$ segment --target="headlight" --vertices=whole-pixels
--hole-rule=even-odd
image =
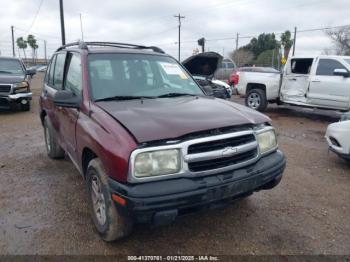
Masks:
[[[345,113],[341,116],[340,121],[346,121],[350,120],[350,113]]]
[[[167,150],[163,150],[148,152],[140,153],[135,157],[134,166],[134,175],[139,178],[145,177],[165,175],[169,174],[173,174],[179,172],[181,167],[180,156],[180,151],[177,149],[169,149]]]
[[[259,146],[261,155],[277,147],[277,142],[275,132],[274,130],[267,130],[269,131],[264,131],[260,133],[257,133],[257,139]]]
[[[29,85],[27,81],[22,81],[22,82],[14,84],[14,88],[15,92],[19,92],[28,91],[29,87]]]

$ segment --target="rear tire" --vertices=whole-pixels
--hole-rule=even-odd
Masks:
[[[102,162],[97,158],[91,160],[88,166],[86,175],[89,197],[90,207],[92,219],[99,234],[104,241],[108,242],[123,238],[127,236],[131,233],[133,226],[133,221],[126,215],[122,215],[118,210],[114,202],[111,197],[111,193],[109,189],[108,181],[108,177],[104,170]]]
[[[260,89],[253,89],[249,91],[245,98],[245,105],[248,106],[248,107],[258,111],[263,112],[266,110],[268,104],[265,91],[264,91]]]
[[[57,142],[56,133],[47,117],[47,115],[44,120],[44,129],[45,143],[48,156],[53,159],[60,159],[64,157],[64,150],[59,146]]]

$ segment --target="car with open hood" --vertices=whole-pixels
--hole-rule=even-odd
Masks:
[[[226,99],[231,97],[232,93],[231,86],[221,80],[213,79],[219,67],[222,63],[223,57],[219,54],[215,52],[204,52],[192,56],[188,58],[182,62],[183,65],[194,78],[203,88],[208,94],[214,96],[218,98]]]
[[[0,57],[0,109],[10,109],[13,105],[20,104],[21,110],[26,111],[30,111],[30,101],[32,97],[32,94],[30,90],[30,81],[29,77],[35,75],[35,70],[26,70],[26,69],[23,63],[19,58],[7,57]]]
[[[250,195],[254,192],[273,188],[280,182],[286,162],[283,154],[278,148],[275,130],[267,116],[241,105],[207,95],[181,64],[158,48],[120,43],[100,42],[77,42],[60,47],[52,57],[48,67],[40,100],[40,117],[43,127],[47,153],[50,158],[56,159],[68,156],[86,181],[89,204],[93,221],[102,239],[110,241],[127,236],[135,223],[150,223],[158,225],[170,223],[177,217],[199,210],[224,205],[235,199]]]

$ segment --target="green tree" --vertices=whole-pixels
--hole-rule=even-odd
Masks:
[[[23,37],[18,37],[16,41],[18,48],[23,50],[24,56],[26,59],[26,54],[25,50],[27,47],[28,46],[26,40],[23,39]]]
[[[291,38],[291,32],[288,30],[283,33],[282,32],[281,39],[281,43],[284,47],[284,57],[287,58],[288,58],[288,55],[291,48],[293,44],[293,40]]]
[[[36,41],[35,36],[30,34],[30,35],[27,36],[27,42],[32,49],[32,60],[34,64],[34,60],[36,55],[36,51],[38,47],[37,43],[37,39]]]
[[[279,48],[279,42],[275,39],[275,35],[274,33],[268,34],[262,33],[256,38],[251,39],[250,43],[240,48],[241,49],[252,52],[256,58],[263,52],[267,50],[272,50],[278,48]]]
[[[254,59],[254,54],[251,52],[246,50],[240,49],[238,49],[231,53],[230,52],[230,57],[236,64],[236,65],[240,67],[245,65],[247,64],[251,64],[253,59]]]
[[[259,55],[252,63],[258,66],[269,66],[276,67],[278,64],[279,55],[278,54],[278,49],[275,49],[271,50],[266,50],[259,54]]]

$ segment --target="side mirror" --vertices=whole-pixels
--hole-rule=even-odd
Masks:
[[[53,98],[53,101],[56,107],[57,106],[69,108],[80,108],[81,100],[80,96],[76,96],[72,91],[68,90],[61,90],[57,91]]]
[[[349,77],[350,75],[350,73],[345,69],[334,69],[333,74],[337,76]]]
[[[27,70],[26,71],[26,75],[32,76],[36,74],[36,70],[34,69],[29,69]]]

